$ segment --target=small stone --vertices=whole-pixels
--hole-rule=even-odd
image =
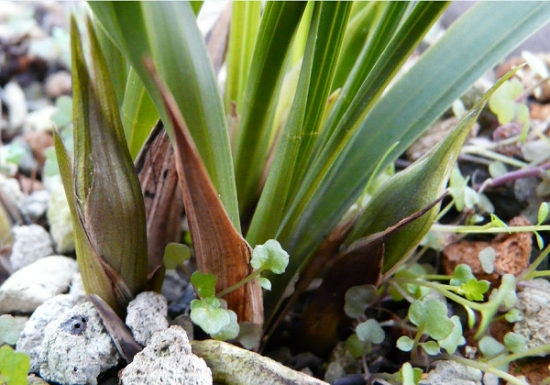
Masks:
[[[72,223],[72,219],[70,210],[63,186],[60,182],[52,188],[49,200],[47,215],[50,226],[50,233],[55,243],[57,252],[62,254],[66,254],[75,251],[74,235]]]
[[[25,95],[21,87],[14,81],[10,81],[4,88],[4,97],[8,110],[9,121],[7,133],[11,135],[17,133],[21,128],[24,122],[28,112]]]
[[[76,272],[73,276],[69,294],[75,298],[77,299],[81,299],[86,297],[86,293],[83,285],[82,278],[80,272]]]
[[[42,344],[44,337],[46,326],[71,309],[75,305],[77,301],[75,297],[71,295],[66,294],[64,295],[58,295],[46,301],[35,310],[30,318],[25,325],[17,345],[17,350],[25,352],[30,356],[31,362],[30,373],[38,373],[41,361],[40,356],[42,352]]]
[[[21,189],[19,182],[14,178],[8,178],[4,176],[4,175],[0,173],[0,189],[10,200],[12,202],[20,208],[21,208],[25,198],[25,196]]]
[[[14,227],[12,231],[14,235],[14,242],[10,259],[11,266],[13,271],[16,271],[40,259],[53,254],[52,241],[48,233],[42,226],[32,224],[34,225]]]
[[[171,325],[177,325],[183,328],[185,331],[190,341],[194,340],[194,325],[190,317],[190,315],[186,314],[181,314],[171,321]]]
[[[72,278],[77,269],[77,264],[75,260],[64,256],[49,256],[41,259],[19,270],[10,276],[0,287],[0,314],[14,312],[29,313],[35,310],[39,306],[49,299],[68,290]]]
[[[148,344],[150,339],[155,332],[167,329],[169,325],[167,318],[167,301],[163,295],[153,292],[144,292],[139,294],[136,298],[129,303],[127,310],[126,324],[132,331],[135,341],[144,346]]]
[[[70,95],[72,88],[72,83],[71,74],[67,71],[58,71],[47,78],[45,82],[45,87],[47,95],[51,98],[54,99],[62,95]]]
[[[522,319],[514,324],[514,332],[525,337],[527,346],[529,349],[538,347],[544,345],[550,344],[550,282],[544,279],[534,279],[524,283],[523,290],[519,291],[517,295],[518,299],[515,306],[521,313]]]
[[[23,203],[22,212],[33,220],[37,220],[45,214],[48,207],[49,196],[49,192],[46,190],[39,190],[37,191],[33,191],[30,195],[26,196]]]
[[[329,383],[332,383],[346,375],[346,373],[343,367],[337,362],[331,362],[328,366],[324,376],[324,380]]]
[[[151,384],[192,385],[213,384],[212,374],[205,361],[193,354],[185,331],[180,326],[172,326],[165,330],[157,332],[153,335],[149,344],[139,353],[135,356],[133,362],[123,370],[120,379],[121,385],[140,385]]]
[[[453,361],[437,361],[435,369],[428,373],[427,378],[420,380],[419,385],[481,385],[481,371],[466,366]]]
[[[95,308],[89,301],[74,307],[46,327],[42,348],[40,371],[40,376],[49,382],[53,381],[61,384],[82,385],[88,384],[96,385],[99,374],[117,365],[120,357]]]
[[[54,129],[54,125],[51,119],[53,114],[57,111],[57,107],[53,106],[46,106],[29,114],[26,118],[23,127],[23,132],[26,134],[36,132],[50,132]]]

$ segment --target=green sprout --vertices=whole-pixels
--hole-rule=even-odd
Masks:
[[[191,282],[195,288],[199,298],[191,301],[191,320],[215,339],[223,340],[234,339],[239,335],[240,328],[238,322],[236,313],[228,309],[222,297],[244,285],[253,279],[258,279],[264,289],[270,290],[270,280],[259,275],[266,270],[276,274],[284,273],[290,257],[276,240],[268,240],[265,244],[256,246],[253,251],[250,264],[255,269],[252,273],[240,281],[216,294],[215,290],[216,284],[216,277],[212,274],[195,271],[191,277]],[[182,262],[186,252],[182,245],[175,244],[167,248],[165,255],[165,265],[169,259],[169,266],[174,266]]]
[[[11,385],[27,385],[27,374],[30,368],[30,359],[28,355],[24,353],[15,351],[8,345],[0,346],[0,384]]]

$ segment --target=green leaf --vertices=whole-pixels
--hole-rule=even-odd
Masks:
[[[362,286],[356,286],[351,288],[346,292],[345,299],[345,303],[344,310],[347,316],[351,318],[359,318],[364,312],[366,307],[373,303],[377,298],[377,292],[376,288],[372,285],[364,285]]]
[[[212,181],[234,226],[240,229],[233,165],[226,123],[226,119],[213,69],[205,47],[202,35],[197,25],[192,5],[187,2],[129,2],[108,1],[104,2],[90,2],[89,5],[98,21],[141,78],[163,121],[169,124],[169,120],[165,110],[161,96],[142,61],[144,56],[151,56],[157,69],[174,96]]]
[[[437,340],[443,339],[450,335],[453,329],[453,323],[447,316],[447,308],[443,302],[436,300],[430,300],[423,302],[417,300],[410,306],[408,315],[411,322],[421,329],[431,337]]]
[[[261,287],[266,290],[271,290],[272,285],[270,280],[264,277],[259,277],[258,279]]]
[[[356,333],[359,339],[364,342],[368,342],[376,344],[379,344],[383,342],[385,338],[385,332],[379,324],[375,319],[368,319],[368,320],[357,325],[356,329]]]
[[[267,2],[264,10],[252,59],[247,76],[246,86],[242,97],[246,102],[242,108],[240,123],[235,143],[235,175],[241,212],[251,206],[257,196],[271,137],[270,128],[270,121],[276,109],[277,97],[283,77],[283,72],[286,56],[291,44],[292,38],[307,4],[306,2]],[[249,242],[254,245],[264,241],[268,238],[262,240]],[[239,111],[242,107],[236,106]]]
[[[408,363],[404,363],[399,373],[400,373],[402,380],[402,385],[416,385],[418,384],[420,380],[422,375],[422,371],[418,368],[413,368],[410,363],[406,362]]]
[[[191,256],[191,250],[187,245],[175,243],[170,243],[166,246],[163,260],[164,266],[168,269],[175,269],[179,265],[188,260]]]
[[[479,252],[478,257],[480,261],[482,267],[485,273],[490,274],[492,274],[494,270],[494,263],[496,259],[496,251],[491,247],[487,247]]]
[[[224,309],[213,307],[205,301],[197,300],[193,300],[191,304],[191,311],[190,316],[191,320],[208,334],[210,335],[214,335],[218,333],[231,322],[231,317],[229,311]]]
[[[18,165],[20,160],[25,154],[26,153],[21,143],[17,142],[14,142],[3,146],[6,151],[5,161],[12,164],[17,165]]]
[[[339,155],[329,161],[320,160],[317,166],[310,168],[294,201],[276,236],[293,258],[288,269],[290,277],[295,275],[324,239],[326,232],[333,228],[350,205],[358,198],[378,161],[390,146],[399,141],[398,145],[384,163],[388,165],[395,159],[476,80],[486,71],[490,69],[515,46],[547,21],[550,11],[550,5],[543,3],[501,3],[480,2],[452,26],[442,38],[423,55],[413,68],[392,87],[376,104],[346,145],[339,148]],[[265,301],[268,317],[278,305],[278,299],[286,289],[288,282],[282,278],[273,282],[273,290],[266,296]],[[514,20],[504,26],[499,20]]]
[[[413,349],[414,341],[410,338],[406,336],[401,336],[397,341],[397,345],[396,345],[400,350],[405,351],[410,351]]]
[[[125,140],[116,99],[106,64],[90,20],[87,23],[91,52],[91,69],[86,64],[76,24],[73,18],[71,22],[71,40],[73,83],[74,144],[75,148],[74,171],[68,153],[57,133],[54,138],[57,157],[72,216],[78,262],[86,292],[97,294],[117,312],[121,314],[133,296],[142,290],[147,279],[147,245],[145,213],[141,188]]]
[[[539,233],[535,231],[534,233],[536,237],[537,245],[541,251],[544,247],[544,240],[540,234]]]
[[[463,331],[461,322],[459,317],[455,315],[450,318],[450,319],[453,324],[453,328],[452,332],[448,336],[443,339],[438,341],[439,342],[439,346],[446,350],[448,354],[454,354],[456,351],[459,345],[464,345],[466,341],[463,336]]]
[[[503,162],[499,161],[492,161],[489,165],[488,169],[491,176],[493,178],[499,177],[507,173],[507,169],[505,164]]]
[[[505,314],[505,318],[508,322],[512,323],[517,322],[523,320],[523,316],[521,311],[520,310],[516,308],[512,308]]]
[[[116,96],[117,104],[120,108],[122,104],[124,96],[128,73],[128,67],[125,59],[121,52],[111,40],[102,28],[95,22],[94,28],[108,67],[112,85]]]
[[[236,313],[231,310],[226,310],[230,318],[230,322],[224,326],[222,328],[219,332],[212,334],[211,333],[211,337],[217,340],[225,341],[236,338],[239,334],[240,329],[237,321],[237,317]]]
[[[528,349],[525,337],[522,335],[511,332],[509,332],[504,336],[503,341],[505,345],[508,350],[514,353],[521,353],[527,351]]]
[[[429,341],[427,342],[421,343],[419,344],[426,353],[433,356],[439,354],[440,352],[440,347],[436,341]]]
[[[230,106],[231,102],[235,102],[237,106],[237,112],[240,116],[244,105],[242,97],[249,74],[252,55],[260,24],[261,6],[261,2],[243,2],[239,1],[232,4],[232,17],[230,29],[227,63],[227,78],[224,96],[225,102],[225,112],[230,111]]]
[[[498,217],[494,214],[491,214],[491,225],[495,227],[508,227],[504,221],[503,221]]]
[[[460,287],[464,293],[465,297],[469,300],[476,301],[482,301],[484,298],[483,294],[487,292],[490,287],[490,283],[485,280],[478,281],[477,279],[473,279],[465,283],[463,283]]]
[[[345,342],[345,345],[347,349],[353,357],[358,359],[362,357],[365,345],[365,342],[361,341],[358,336],[358,335],[354,333],[349,336]]]
[[[195,271],[191,277],[191,282],[196,289],[198,294],[200,298],[213,297],[215,294],[216,277],[212,274],[204,274],[199,271]]]
[[[518,103],[516,101],[517,97],[523,92],[523,87],[518,78],[513,78],[502,85],[491,97],[489,101],[489,106],[492,112],[496,114],[500,124],[505,124],[511,122],[517,115],[517,107]]]
[[[121,108],[121,117],[130,153],[134,161],[155,124],[159,120],[159,115],[152,100],[143,83],[134,69],[132,67],[129,72]]]
[[[14,317],[10,315],[0,315],[0,344],[5,343],[11,345],[15,345],[19,338],[21,330],[16,321]]]
[[[257,245],[254,249],[252,254],[251,265],[255,270],[269,270],[276,274],[280,274],[284,273],[289,261],[289,254],[285,251],[282,248],[278,241],[274,240],[268,240],[264,245]]]
[[[30,368],[30,359],[28,355],[22,352],[16,352],[9,345],[0,346],[0,381],[8,385],[27,385],[27,374]]]
[[[485,336],[480,340],[479,344],[479,348],[484,356],[492,357],[502,353],[506,351],[506,347],[502,344],[490,336]]]
[[[459,287],[464,284],[475,278],[473,274],[469,265],[464,264],[460,264],[456,266],[452,277],[450,281],[450,285]]]
[[[538,220],[537,225],[541,225],[546,219],[548,216],[550,208],[548,202],[542,202],[539,208],[538,215]]]
[[[334,71],[352,2],[315,2],[313,6],[313,13],[297,89],[286,125],[279,141],[273,162],[247,237],[252,245],[269,239],[269,234],[274,233],[285,215],[288,205],[301,185],[301,180],[308,169],[308,165],[320,131],[324,110],[329,97]],[[278,204],[274,205],[275,200]]]
[[[468,134],[488,99],[504,80],[504,78],[487,92],[449,134],[435,147],[415,163],[393,177],[380,188],[365,209],[363,214],[357,221],[352,232],[346,241],[347,245],[362,237],[370,235],[383,230],[397,223],[402,219],[420,210],[441,196],[444,190],[462,146]],[[439,212],[439,207],[435,207],[426,214],[414,222],[406,226],[395,235],[387,242],[384,255],[384,270],[387,271],[404,258],[421,240],[428,231]]]
[[[58,129],[62,129],[72,123],[72,109],[73,109],[71,97],[65,95],[61,95],[56,99],[56,103],[57,111],[53,114],[51,118],[54,123]]]

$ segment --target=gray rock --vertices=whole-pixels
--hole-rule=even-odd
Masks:
[[[515,307],[519,309],[523,319],[515,323],[514,328],[514,332],[525,337],[527,348],[533,348],[544,345],[550,344],[550,282],[544,279],[535,279],[523,283],[525,288],[517,293],[518,298]]]
[[[61,294],[67,291],[74,273],[77,271],[77,262],[73,259],[61,256],[49,256],[41,259],[17,271],[8,278],[0,287],[0,314],[14,312],[28,313],[33,311],[40,305],[57,294]]]
[[[50,233],[55,243],[57,252],[64,254],[74,251],[75,247],[71,213],[62,184],[58,181],[60,183],[55,183],[52,187],[47,213],[50,226]]]
[[[167,314],[167,302],[164,296],[158,293],[152,292],[142,292],[135,299],[130,302],[127,311],[126,324],[132,331],[135,341],[144,346],[148,344],[150,339],[155,332],[167,329],[170,324],[166,318]]]
[[[46,212],[48,205],[49,197],[50,193],[46,190],[40,190],[36,191],[33,191],[30,195],[26,196],[23,203],[22,212],[26,215],[35,220],[43,216]]]
[[[30,372],[34,373],[38,373],[40,367],[42,347],[46,326],[70,310],[75,305],[77,301],[75,297],[67,294],[68,295],[58,295],[48,300],[38,307],[27,322],[21,334],[16,346],[17,350],[25,352],[30,356],[31,362]]]
[[[61,384],[82,385],[88,384],[96,385],[98,375],[118,364],[120,357],[95,308],[89,301],[76,306],[47,326],[43,342],[40,369],[40,376],[49,382],[53,381]]]
[[[120,378],[120,384],[125,385],[166,384],[175,385],[179,384],[186,385],[193,385],[212,384],[212,374],[210,370],[202,359],[192,354],[189,342],[184,330],[178,326],[172,326],[166,330],[157,332],[153,335],[149,344],[143,350],[135,356],[133,362],[124,369]]]
[[[21,209],[25,198],[25,194],[21,190],[19,183],[15,178],[9,178],[0,173],[0,190],[8,197],[10,201],[14,203],[17,207]]]
[[[43,227],[34,224],[27,226],[19,226],[13,228],[14,242],[10,259],[10,263],[13,271],[16,271],[38,260],[53,254],[53,246],[52,241],[48,233]]]
[[[81,299],[86,297],[86,293],[83,285],[82,278],[81,274],[77,271],[73,276],[69,294],[76,298],[77,299]]]
[[[46,106],[29,113],[24,122],[23,127],[23,133],[36,132],[51,132],[54,126],[51,119],[53,114],[57,111],[57,107],[53,106]]]
[[[25,95],[21,87],[14,80],[4,86],[4,100],[6,103],[8,110],[8,128],[6,131],[10,134],[17,133],[21,128],[28,113]]]
[[[481,371],[471,368],[453,361],[437,361],[435,369],[429,372],[427,378],[420,380],[419,385],[481,385]]]

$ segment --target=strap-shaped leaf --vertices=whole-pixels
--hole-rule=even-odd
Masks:
[[[268,238],[264,234],[274,234],[283,217],[288,205],[300,185],[301,180],[307,169],[307,165],[321,126],[321,120],[331,87],[337,60],[351,6],[349,2],[320,2],[314,4],[313,14],[304,58],[296,93],[289,117],[278,147],[274,163],[271,169],[247,237],[252,244],[264,243]]]
[[[382,99],[383,104],[375,105],[358,130],[335,158],[325,164],[324,169],[312,167],[302,183],[302,187],[276,237],[292,257],[288,270],[291,274],[299,269],[298,265],[309,257],[354,201],[359,197],[371,175],[389,148],[399,141],[399,145],[386,162],[391,162],[400,153],[435,119],[480,76],[517,45],[550,18],[550,5],[546,3],[523,2],[501,3],[481,2],[469,11],[448,30],[446,36],[430,49],[420,60]],[[274,277],[272,291],[266,294],[266,308],[275,308],[271,301],[279,298],[286,285],[279,277]],[[500,20],[507,20],[506,26]]]
[[[226,124],[226,119],[212,65],[208,57],[204,42],[195,20],[194,5],[187,2],[168,2],[107,1],[103,2],[88,2],[98,20],[125,56],[142,80],[162,119],[168,126],[170,121],[159,92],[142,63],[143,57],[148,56],[152,57],[163,79],[169,87],[189,127],[190,132],[211,179],[233,224],[240,230],[233,163]]]
[[[238,192],[240,211],[248,209],[257,198],[260,186],[260,181],[267,155],[270,136],[270,119],[275,110],[278,88],[281,81],[286,56],[290,46],[292,37],[308,2],[267,2],[263,15],[244,94],[241,118],[235,149],[235,175]]]

